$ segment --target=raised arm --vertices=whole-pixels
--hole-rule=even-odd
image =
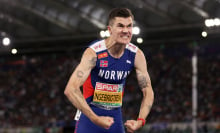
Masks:
[[[151,85],[151,81],[147,70],[147,65],[145,57],[142,51],[139,49],[136,54],[135,61],[135,66],[137,77],[138,82],[143,94],[143,98],[141,104],[140,111],[138,117],[139,118],[146,119],[151,109],[154,99],[154,93]],[[133,132],[141,127],[142,127],[143,121],[139,120],[135,121],[136,120],[129,120],[124,124],[126,125],[129,132]]]
[[[113,121],[113,118],[109,117],[97,116],[92,110],[89,106],[84,98],[80,89],[80,88],[86,80],[88,77],[92,69],[95,65],[97,60],[96,54],[91,48],[87,48],[84,53],[82,57],[81,61],[74,71],[69,80],[66,86],[64,93],[72,104],[84,114],[94,123],[104,128],[108,128],[112,125]]]

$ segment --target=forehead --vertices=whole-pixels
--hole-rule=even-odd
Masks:
[[[128,18],[120,17],[115,17],[114,22],[114,24],[118,24],[119,23],[125,25],[133,24],[133,20],[132,17],[126,17]]]

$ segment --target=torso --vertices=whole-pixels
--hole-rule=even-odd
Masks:
[[[125,84],[126,79],[134,67],[134,62],[136,53],[138,49],[135,45],[131,44],[132,43],[127,44],[121,57],[117,58],[113,57],[109,52],[107,48],[104,40],[102,40],[97,42],[90,45],[90,48],[94,50],[95,51],[97,55],[97,59],[96,66],[93,68],[89,77],[83,86],[84,92],[84,98],[88,98],[94,95],[94,98],[89,98],[91,99],[86,102],[91,102],[92,99],[97,101],[95,102],[99,104],[100,104],[99,101],[109,99],[113,101],[114,101],[115,99],[117,104],[107,103],[108,105],[115,106],[122,106],[118,102],[119,99],[122,100],[122,96]],[[110,95],[116,94],[117,92],[117,96],[120,95],[120,98],[116,97],[110,98],[109,94]],[[104,98],[100,98],[99,95],[103,96],[108,95]]]

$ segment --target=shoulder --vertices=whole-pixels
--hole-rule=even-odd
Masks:
[[[97,60],[97,56],[95,52],[95,50],[94,52],[91,48],[87,48],[84,52],[81,59],[80,64],[80,66],[89,67],[90,68],[91,66],[91,68],[95,66]]]
[[[131,43],[129,43],[126,45],[126,49],[130,50],[132,52],[136,53],[137,52],[139,48],[135,45]]]
[[[104,42],[104,40],[101,40],[97,41],[91,44],[89,47],[90,48],[97,53],[98,52],[105,50],[106,50],[105,40]]]
[[[87,58],[96,57],[96,53],[95,52],[92,48],[88,47],[84,52],[83,54],[83,58],[85,55]]]
[[[142,57],[143,58],[144,57],[145,59],[145,56],[142,50],[140,49],[138,49],[136,53],[137,58],[138,57]]]
[[[144,54],[142,50],[140,49],[138,49],[136,53],[135,60],[135,66],[137,66],[141,65],[146,64],[146,59]]]

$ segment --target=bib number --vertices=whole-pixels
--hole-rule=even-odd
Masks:
[[[96,85],[93,98],[93,104],[104,106],[111,107],[121,107],[122,105],[122,97],[123,85],[121,84],[109,84],[101,83],[97,82]]]

